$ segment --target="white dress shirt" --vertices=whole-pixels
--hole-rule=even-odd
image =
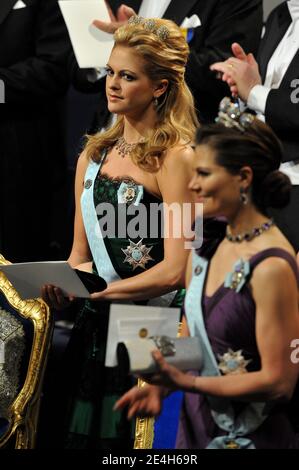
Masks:
[[[274,52],[268,64],[264,85],[257,85],[253,87],[249,95],[247,103],[248,107],[256,111],[260,119],[265,121],[265,112],[268,95],[271,89],[278,89],[283,79],[288,68],[299,48],[299,0],[292,0],[288,2],[289,10],[292,18],[292,22],[284,36]],[[295,162],[286,162],[281,165],[280,170],[282,171],[290,177],[292,184],[299,185],[299,160]]]

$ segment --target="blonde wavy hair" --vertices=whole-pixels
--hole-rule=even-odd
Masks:
[[[146,74],[153,82],[165,79],[169,82],[167,90],[158,100],[157,113],[158,119],[155,127],[145,141],[138,143],[131,154],[132,159],[137,166],[149,172],[157,171],[167,150],[181,142],[189,143],[193,141],[198,122],[195,110],[193,96],[185,81],[185,69],[189,53],[189,48],[179,27],[173,21],[162,19],[152,19],[156,28],[151,31],[144,26],[144,22],[140,24],[127,24],[119,28],[114,35],[115,42],[114,47],[123,46],[134,49],[144,61],[144,70]],[[104,149],[112,148],[117,140],[123,135],[124,125],[124,116],[118,116],[116,123],[107,131],[87,137],[87,141],[85,149],[88,158],[98,162]],[[168,36],[163,38],[154,32],[161,27],[166,27],[168,31]]]

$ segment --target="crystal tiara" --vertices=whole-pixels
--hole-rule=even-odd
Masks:
[[[255,116],[249,113],[240,111],[240,106],[238,101],[233,101],[228,97],[224,97],[220,103],[218,116],[215,121],[222,124],[227,127],[232,128],[236,128],[243,132],[252,124],[255,119]]]
[[[132,17],[128,20],[128,24],[133,25],[141,25],[145,28],[144,29],[157,35],[161,40],[165,40],[169,37],[170,33],[167,27],[163,25],[159,26],[157,22],[153,19],[147,19],[137,15]]]

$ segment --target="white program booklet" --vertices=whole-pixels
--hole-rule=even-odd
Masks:
[[[158,335],[166,335],[170,337],[176,337],[178,333],[179,320],[180,316],[180,308],[171,308],[147,306],[140,306],[129,304],[112,304],[110,310],[108,334],[105,363],[105,367],[113,367],[117,365],[117,357],[116,352],[118,343],[128,340],[148,337]]]
[[[76,273],[66,261],[50,261],[48,262],[36,262],[20,263],[5,265],[0,265],[0,269],[5,275],[19,294],[21,298],[26,299],[36,298],[41,296],[41,288],[43,285],[50,284],[61,288],[65,295],[73,295],[76,297],[89,298],[90,294]]]
[[[93,20],[98,19],[104,21],[110,21],[109,15],[104,0],[59,0],[59,5],[63,15],[70,37],[76,58],[80,68],[94,68],[105,67],[108,61],[114,42],[112,34],[105,33],[101,31],[92,24]]]

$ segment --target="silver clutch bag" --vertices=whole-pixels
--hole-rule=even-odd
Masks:
[[[195,337],[173,338],[166,336],[154,336],[149,338],[128,340],[117,344],[117,350],[118,364],[122,369],[122,371],[132,374],[150,374],[157,371],[156,364],[151,354],[152,350],[159,349],[167,362],[183,371],[190,370],[200,370],[202,366],[202,352],[199,338]]]

